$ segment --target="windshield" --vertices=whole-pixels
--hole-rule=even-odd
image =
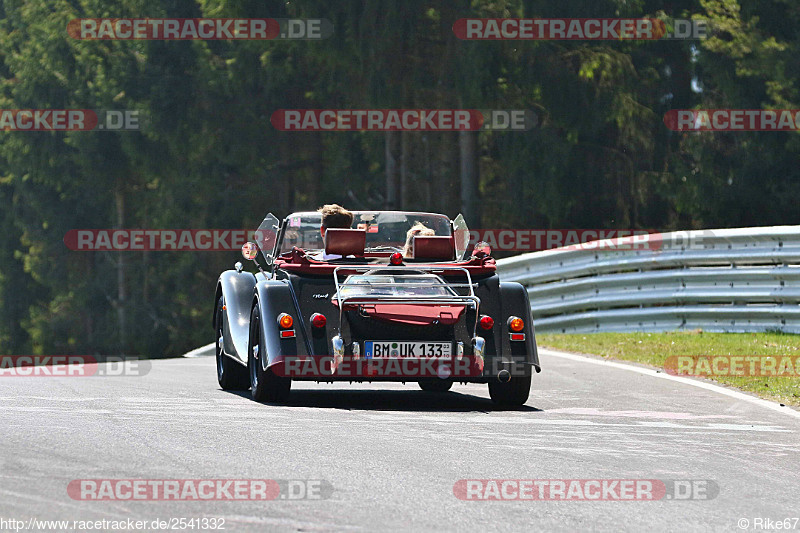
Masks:
[[[420,224],[433,231],[434,236],[451,236],[451,226],[448,217],[444,215],[417,212],[379,211],[353,211],[354,217],[352,228],[366,230],[366,252],[384,252],[402,251],[406,243],[408,230],[413,226]],[[320,231],[321,221],[321,214],[316,212],[304,212],[290,215],[285,222],[286,228],[281,246],[281,253],[288,252],[295,246],[307,250],[318,250],[324,248]]]
[[[277,234],[279,227],[279,221],[275,216],[269,213],[264,219],[255,233],[255,241],[258,247],[261,251],[268,264],[271,264],[274,257],[273,255],[277,238]]]
[[[381,275],[359,274],[349,276],[341,286],[339,294],[341,298],[363,296],[451,296],[455,295],[454,291],[444,284],[441,278],[432,274],[406,275]]]
[[[470,239],[468,227],[462,214],[459,214],[453,222],[456,256],[456,260],[460,260],[463,259],[468,248]]]

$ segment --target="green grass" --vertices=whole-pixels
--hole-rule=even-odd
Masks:
[[[699,331],[687,332],[649,333],[541,334],[536,334],[539,346],[573,352],[599,355],[603,357],[635,362],[663,369],[667,356],[690,355],[772,355],[790,356],[793,361],[800,357],[800,335],[773,333],[710,333]],[[796,369],[793,377],[778,376],[754,377],[717,376],[714,381],[756,394],[763,398],[789,405],[800,407],[800,378],[796,375],[800,370]]]

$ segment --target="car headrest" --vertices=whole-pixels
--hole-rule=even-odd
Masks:
[[[413,241],[413,259],[420,259],[442,261],[452,261],[455,257],[455,245],[452,236],[414,236]]]
[[[323,240],[325,251],[327,255],[336,254],[345,257],[349,255],[358,256],[364,256],[366,240],[366,231],[358,229],[348,229],[330,228],[326,230]]]

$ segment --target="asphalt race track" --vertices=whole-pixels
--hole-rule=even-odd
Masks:
[[[264,405],[253,402],[247,394],[223,392],[216,382],[213,356],[153,361],[148,375],[133,377],[0,377],[0,519],[26,520],[144,520],[213,517],[225,518],[225,531],[519,530],[678,531],[754,531],[757,525],[800,516],[800,419],[791,412],[672,380],[542,350],[543,373],[535,376],[531,397],[523,409],[495,410],[484,385],[456,385],[449,394],[422,393],[415,385],[296,384],[291,406]],[[72,479],[221,479],[318,480],[331,489],[317,499],[278,498],[270,501],[86,501],[71,498],[66,490]],[[625,501],[464,501],[454,496],[454,485],[461,479],[598,480],[691,480],[718,487],[718,494],[689,500]]]

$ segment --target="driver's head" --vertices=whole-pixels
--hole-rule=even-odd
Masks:
[[[321,233],[324,238],[326,229],[331,228],[337,228],[348,229],[352,227],[354,217],[352,213],[341,206],[337,204],[326,204],[317,210],[322,214]]]

